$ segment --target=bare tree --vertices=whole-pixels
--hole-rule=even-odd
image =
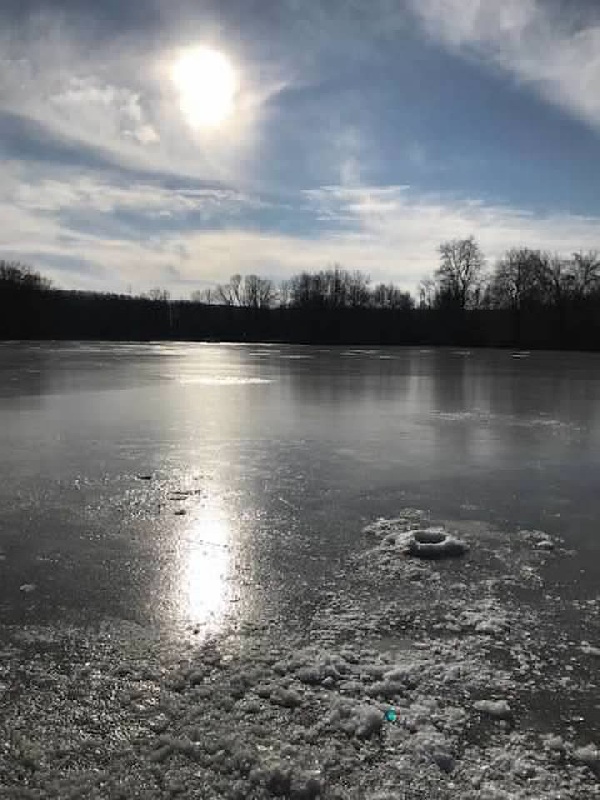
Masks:
[[[318,277],[305,271],[291,277],[287,283],[288,291],[289,304],[298,307],[315,306],[322,299],[320,291],[317,286]]]
[[[564,303],[570,291],[570,287],[572,274],[570,270],[569,261],[557,254],[550,256],[546,255],[542,260],[543,268],[541,275],[541,285],[543,301],[547,304],[553,305],[560,308]]]
[[[435,280],[431,276],[420,281],[419,288],[419,304],[420,308],[433,308],[436,303],[436,299],[437,289]]]
[[[354,270],[351,274],[345,272],[348,289],[348,305],[353,308],[369,306],[370,296],[369,285],[370,281],[370,277],[358,270]]]
[[[232,276],[227,284],[219,284],[215,289],[213,295],[217,303],[230,306],[260,308],[269,308],[276,302],[277,293],[272,281],[254,274],[243,277],[237,274]]]
[[[51,288],[52,282],[28,266],[17,261],[0,260],[0,286],[38,291],[45,291]]]
[[[143,297],[152,301],[159,302],[169,302],[170,298],[170,293],[168,290],[160,288],[153,288],[146,293]]]
[[[283,280],[279,286],[278,293],[279,305],[282,307],[288,307],[291,303],[292,294],[291,281],[289,280]]]
[[[369,290],[369,277],[358,270],[351,273],[335,264],[332,268],[315,273],[303,272],[292,277],[287,285],[287,290],[290,304],[295,306],[319,308],[340,308],[351,307],[355,308],[370,305],[371,297]]]
[[[239,274],[233,274],[230,279],[228,284],[218,284],[215,290],[215,294],[219,303],[231,306],[242,306],[242,276]]]
[[[410,293],[400,290],[391,283],[389,284],[379,283],[373,290],[371,294],[371,299],[373,306],[377,308],[400,309],[407,310],[413,307],[414,303]]]
[[[439,250],[441,262],[436,274],[441,293],[449,300],[464,308],[470,305],[476,305],[479,295],[484,259],[482,251],[472,235],[466,239],[457,239],[441,243]]]
[[[548,258],[539,251],[526,248],[514,248],[506,252],[501,260],[497,263],[490,287],[491,304],[500,307],[511,308],[517,310],[524,306],[543,302],[549,282],[548,267]]]
[[[209,287],[208,288],[193,291],[190,296],[191,301],[195,303],[199,303],[209,305],[214,301],[215,290]]]
[[[589,251],[585,253],[581,251],[573,254],[570,264],[571,275],[570,280],[572,294],[577,298],[586,296],[600,288],[600,254],[596,251]]]
[[[241,295],[243,305],[253,308],[269,308],[275,303],[276,297],[276,291],[272,281],[252,274],[245,277],[243,284],[243,289]]]

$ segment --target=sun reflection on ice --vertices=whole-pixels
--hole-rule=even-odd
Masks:
[[[229,588],[228,579],[230,564],[231,531],[229,520],[218,508],[210,507],[199,508],[188,534],[182,543],[180,555],[181,561],[180,610],[182,615],[194,624],[218,627],[229,605]]]

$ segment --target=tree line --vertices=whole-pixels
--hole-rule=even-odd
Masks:
[[[439,247],[440,264],[433,274],[420,282],[417,299],[390,283],[380,283],[371,288],[369,276],[357,270],[350,272],[337,266],[317,272],[302,272],[276,286],[271,280],[255,275],[233,275],[228,283],[192,293],[191,300],[199,303],[254,308],[292,307],[329,309],[366,307],[397,310],[454,308],[463,309],[533,309],[579,302],[600,292],[600,255],[597,251],[579,252],[567,257],[527,248],[513,248],[507,251],[490,272],[486,272],[484,255],[475,237],[445,241]],[[169,300],[166,290],[154,289],[147,295],[151,300]]]
[[[315,272],[304,271],[277,285],[267,277],[234,274],[227,283],[192,293],[189,300],[173,300],[167,290],[158,287],[140,296],[59,290],[37,271],[18,262],[0,261],[0,338],[50,338],[226,340],[271,340],[275,341],[535,347],[600,349],[600,256],[597,251],[577,252],[567,257],[527,248],[510,248],[489,270],[480,245],[473,236],[440,243],[438,268],[421,281],[416,298],[389,282],[372,285],[368,275],[358,270],[349,271],[337,265]]]
[[[567,257],[527,248],[513,248],[507,251],[490,273],[485,273],[485,258],[474,237],[446,242],[440,245],[440,264],[433,277],[421,282],[419,293],[421,306],[436,308],[447,306],[465,308],[531,309],[577,303],[600,293],[600,255],[598,251],[578,252]]]

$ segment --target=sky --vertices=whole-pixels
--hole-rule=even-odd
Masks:
[[[30,264],[62,288],[139,293],[159,286],[182,298],[237,274],[255,273],[279,282],[302,270],[318,270],[336,264],[412,291],[436,269],[441,241],[475,235],[491,267],[508,247],[526,246],[563,254],[600,247],[600,3],[592,0],[193,0],[0,0],[0,257]]]

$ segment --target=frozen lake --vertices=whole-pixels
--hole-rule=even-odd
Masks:
[[[599,576],[600,355],[572,353],[302,347],[278,345],[53,343],[5,343],[0,345],[0,645],[14,646],[15,631],[39,631],[88,630],[113,620],[182,645],[222,630],[231,622],[282,629],[301,642],[317,617],[343,615],[348,606],[338,602],[359,574],[366,545],[363,529],[379,517],[394,518],[404,509],[418,509],[466,534],[487,588],[497,579],[485,553],[494,551],[497,562],[536,576],[535,588],[524,580],[510,591],[514,610],[539,589],[532,608],[556,601],[552,622],[559,640],[578,648],[597,632],[597,589]],[[514,535],[521,529],[541,530],[562,543],[566,555],[511,563],[515,549],[484,533],[492,530]],[[411,591],[383,559],[364,581],[365,598],[411,606]],[[574,746],[597,734],[598,708],[590,706],[580,719],[585,736],[574,722],[587,700],[551,723],[572,731]],[[401,647],[403,637],[377,620],[370,622],[374,638]],[[461,564],[448,586],[468,587],[476,574]],[[543,726],[548,708],[537,713],[522,711],[531,726]],[[577,613],[588,604],[595,611],[593,621]]]
[[[230,599],[253,607],[272,600],[283,613],[296,614],[303,583],[309,583],[308,602],[318,593],[333,559],[354,546],[365,523],[409,505],[428,509],[438,516],[477,518],[558,532],[585,554],[599,552],[600,356],[538,352],[519,359],[507,351],[316,349],[299,347],[174,344],[127,345],[93,344],[3,344],[0,349],[0,543],[7,559],[0,595],[3,619],[120,614],[138,620],[202,622],[221,611]],[[24,607],[17,587],[36,583],[36,601]]]

